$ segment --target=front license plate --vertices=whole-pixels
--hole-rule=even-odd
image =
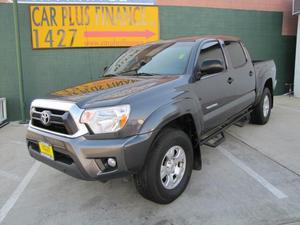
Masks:
[[[43,142],[39,142],[39,149],[41,154],[46,157],[52,160],[54,160],[54,154],[52,146],[48,144]]]

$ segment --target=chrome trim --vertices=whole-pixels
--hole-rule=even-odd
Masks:
[[[214,103],[214,104],[207,106],[206,109],[208,109],[208,110],[216,107],[220,104],[217,103]]]
[[[171,190],[177,187],[180,183],[182,179],[185,174],[186,168],[186,155],[184,149],[180,146],[172,146],[166,153],[161,163],[160,174],[161,183],[165,189]]]
[[[201,76],[200,80],[208,79],[216,76],[223,76],[225,75],[221,73],[224,73],[222,72],[213,74],[207,75],[205,75]],[[228,72],[226,71],[225,71],[223,72]]]
[[[48,109],[57,110],[67,111],[70,113],[73,118],[78,129],[78,130],[75,134],[71,135],[64,134],[45,129],[37,127],[33,125],[32,126],[32,121],[30,120],[29,126],[34,129],[44,132],[64,137],[73,138],[75,138],[84,135],[88,133],[88,131],[85,125],[81,123],[80,122],[80,118],[82,114],[84,111],[84,109],[79,108],[75,103],[71,102],[55,100],[43,99],[36,99],[38,100],[34,100],[31,104],[31,110],[32,112],[32,108],[36,107]]]
[[[270,102],[269,97],[270,96],[266,95],[263,101],[263,115],[266,119],[269,113],[270,107]]]
[[[31,109],[31,119],[38,120],[42,122],[42,118],[38,118],[38,117],[32,115],[34,114],[38,114],[42,117],[42,113],[45,111],[41,112],[36,111],[34,107],[32,108]],[[62,119],[64,115],[65,114],[61,115],[50,113],[51,118],[60,118]],[[53,124],[64,124],[64,122],[52,121],[50,122]],[[64,112],[67,113],[69,112]]]
[[[51,112],[47,110],[45,110],[42,112],[41,113],[40,121],[41,121],[43,125],[47,126],[50,122]]]

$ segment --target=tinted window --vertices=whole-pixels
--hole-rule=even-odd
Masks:
[[[147,73],[163,75],[180,75],[185,73],[188,63],[191,52],[192,47],[194,46],[194,42],[179,42],[175,43],[162,43],[139,46],[131,48],[119,57],[110,67],[105,74],[114,74],[129,75],[139,73]]]
[[[225,45],[229,55],[231,59],[232,65],[234,68],[239,67],[243,65],[247,62],[245,54],[240,43],[238,42],[225,42]]]
[[[224,57],[223,52],[219,43],[217,42],[210,42],[205,44],[204,45],[200,51],[200,55],[198,61],[199,65],[201,66],[204,61],[209,60],[216,60],[216,59],[221,61],[222,64],[225,68],[225,61]]]

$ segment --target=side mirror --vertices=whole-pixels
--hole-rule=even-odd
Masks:
[[[103,69],[103,70],[105,73],[108,68],[108,66],[105,66]]]
[[[219,60],[214,60],[208,59],[203,62],[200,68],[200,71],[202,75],[206,75],[213,74],[221,72],[225,69],[221,61]]]

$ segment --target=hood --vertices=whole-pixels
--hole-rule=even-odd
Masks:
[[[98,106],[101,101],[104,105],[112,105],[116,104],[125,98],[144,91],[150,88],[161,85],[167,82],[169,82],[178,78],[178,76],[161,76],[145,77],[120,76],[116,77],[106,77],[86,83],[71,87],[51,93],[48,98],[75,102],[78,106],[83,108],[88,107],[92,107],[93,104],[97,104]]]

